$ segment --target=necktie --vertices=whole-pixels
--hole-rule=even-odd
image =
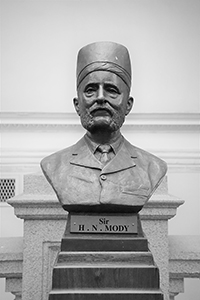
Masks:
[[[111,146],[107,144],[105,145],[100,145],[98,148],[98,149],[101,153],[100,160],[103,164],[105,164],[110,160],[108,156],[108,154],[111,150]]]

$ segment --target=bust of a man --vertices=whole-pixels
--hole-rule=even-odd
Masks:
[[[84,137],[75,144],[69,147],[44,158],[41,163],[41,167],[47,179],[54,189],[56,194],[64,209],[71,212],[138,212],[148,200],[161,182],[166,173],[167,168],[166,163],[157,157],[131,144],[122,136],[120,129],[125,120],[125,116],[131,111],[133,104],[133,99],[130,95],[131,81],[131,66],[129,54],[127,48],[122,45],[111,42],[98,42],[87,45],[79,51],[77,61],[77,97],[73,99],[75,109],[81,120],[82,125],[86,130]]]

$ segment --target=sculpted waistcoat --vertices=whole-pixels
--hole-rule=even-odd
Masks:
[[[75,145],[55,153],[43,159],[41,165],[43,171],[47,179],[54,189],[64,209],[71,211],[103,211],[138,212],[151,196],[160,183],[166,172],[167,168],[165,162],[153,155],[132,145],[125,139],[116,156],[103,167],[90,150],[83,137]]]

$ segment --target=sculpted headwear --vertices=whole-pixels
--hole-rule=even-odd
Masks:
[[[108,71],[114,73],[122,79],[129,88],[131,87],[131,66],[129,54],[127,48],[120,44],[115,43],[111,42],[97,42],[85,46],[85,47],[81,48],[78,54],[77,61],[77,74],[76,72],[77,80],[77,89],[80,84],[87,75],[95,71]]]

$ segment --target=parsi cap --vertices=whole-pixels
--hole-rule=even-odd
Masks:
[[[123,45],[112,42],[98,42],[87,45],[79,50],[77,58],[77,74],[76,72],[77,80],[77,89],[80,84],[87,75],[93,72],[98,71],[108,71],[116,74],[126,83],[129,88],[131,87],[131,66],[130,57],[127,48]]]

